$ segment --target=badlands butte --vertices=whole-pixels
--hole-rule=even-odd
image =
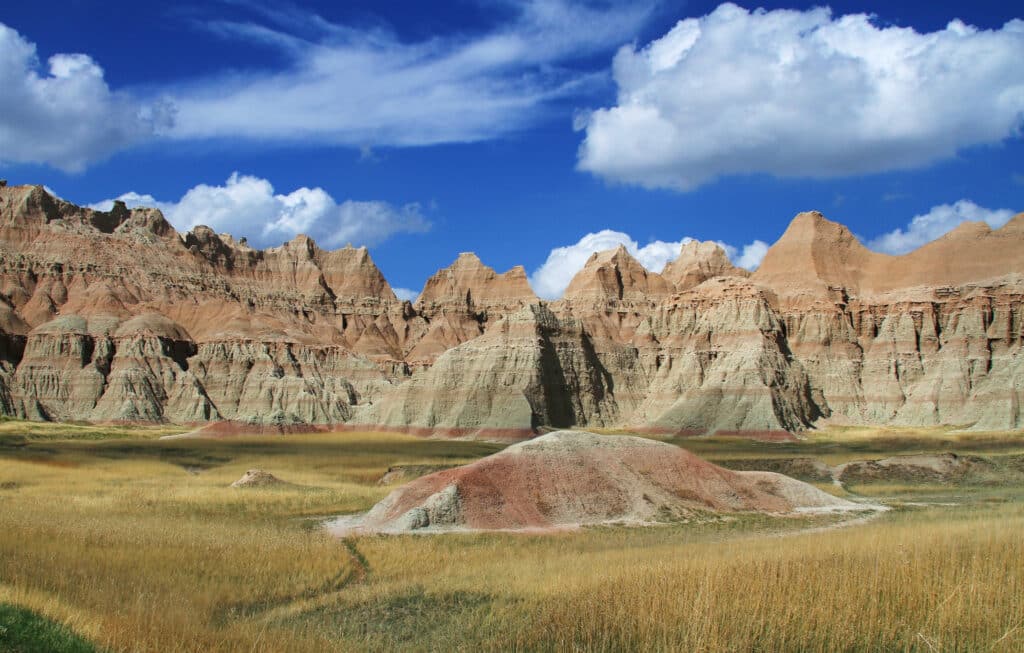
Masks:
[[[721,247],[690,241],[660,275],[645,269],[623,248],[593,255],[559,301],[541,301],[532,291],[522,266],[499,275],[468,252],[430,278],[415,303],[399,300],[364,247],[324,251],[305,235],[263,251],[202,226],[180,235],[155,208],[91,210],[54,198],[39,186],[0,186],[0,414],[39,420],[146,421],[197,424],[231,422],[278,427],[345,424],[454,435],[527,436],[553,427],[616,427],[680,433],[782,434],[829,424],[948,425],[985,431],[1024,428],[1024,213],[997,230],[971,222],[903,257],[870,252],[847,229],[815,212],[799,213],[753,274],[732,266]]]

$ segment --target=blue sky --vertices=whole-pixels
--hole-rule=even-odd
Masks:
[[[875,249],[899,254],[967,219],[984,219],[996,227],[1024,207],[1024,13],[1007,2],[834,2],[827,9],[808,3],[602,2],[471,0],[431,3],[367,2],[282,4],[250,0],[173,4],[78,1],[37,3],[0,17],[0,173],[12,183],[43,183],[74,203],[103,205],[114,197],[160,206],[181,231],[201,222],[267,247],[307,231],[326,247],[365,243],[393,286],[417,291],[428,276],[468,249],[500,271],[522,263],[539,293],[554,297],[592,250],[624,242],[653,270],[672,257],[683,237],[721,241],[738,263],[752,268],[797,212],[814,208],[849,226]]]

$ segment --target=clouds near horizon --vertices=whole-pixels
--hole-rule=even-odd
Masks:
[[[766,174],[781,177],[837,177],[919,167],[950,157],[968,146],[996,143],[1021,134],[1024,106],[1024,20],[1012,19],[1000,29],[981,30],[954,19],[944,29],[924,34],[905,27],[883,26],[866,13],[834,17],[829,9],[751,11],[727,2],[703,17],[680,20],[668,33],[643,47],[625,46],[614,57],[613,74],[619,91],[616,104],[577,118],[576,127],[586,132],[578,153],[578,168],[614,182],[686,191],[729,175]]]
[[[905,254],[944,235],[964,222],[984,222],[994,229],[1001,227],[1015,215],[1015,211],[1008,209],[990,209],[982,207],[967,199],[962,199],[952,204],[944,204],[932,207],[927,213],[914,216],[906,227],[897,228],[868,241],[865,246],[876,251],[893,255]]]
[[[171,224],[179,231],[186,232],[199,225],[206,225],[219,232],[226,232],[237,238],[245,237],[253,246],[262,247],[277,245],[301,233],[309,235],[326,247],[336,248],[347,244],[373,246],[399,233],[423,233],[432,226],[416,202],[398,206],[386,202],[346,200],[339,203],[323,189],[302,187],[285,194],[277,194],[268,180],[235,172],[221,185],[200,184],[190,189],[177,202],[161,201],[148,194],[129,192],[114,198],[93,203],[89,207],[101,210],[109,210],[115,199],[123,201],[130,207],[147,206],[160,209]]]
[[[256,247],[274,246],[302,232],[313,237],[324,247],[335,248],[348,244],[373,246],[395,235],[424,233],[433,227],[416,202],[397,207],[386,202],[348,200],[338,203],[322,189],[302,187],[286,194],[277,194],[268,180],[235,172],[222,186],[199,185],[188,190],[178,202],[161,201],[148,194],[128,192],[116,198],[131,207],[146,206],[160,209],[176,229],[183,232],[202,224],[238,238],[245,237]],[[540,299],[558,300],[592,254],[623,246],[647,270],[658,273],[679,256],[682,245],[695,239],[687,236],[675,241],[652,240],[643,246],[627,233],[610,229],[585,234],[575,243],[551,248],[544,261],[529,276],[529,283]],[[988,209],[966,198],[949,204],[941,204],[911,218],[906,225],[862,241],[871,250],[892,255],[903,255],[943,236],[965,222],[983,222],[993,229],[999,229],[1017,214],[1013,209]],[[757,239],[739,246],[715,240],[733,264],[752,272],[758,268],[772,244]],[[413,301],[420,294],[416,289],[395,287],[396,296]],[[113,198],[87,205],[98,210],[111,210]]]
[[[559,299],[573,278],[583,267],[593,253],[613,249],[621,245],[649,271],[660,273],[667,263],[678,258],[682,244],[695,239],[688,237],[669,242],[654,240],[642,247],[630,235],[623,232],[607,229],[586,234],[574,244],[552,248],[544,262],[529,277],[531,285],[540,298]],[[934,206],[926,213],[914,216],[907,225],[882,234],[866,241],[865,245],[871,250],[894,255],[905,254],[941,237],[966,221],[984,222],[994,229],[1001,227],[1015,215],[1015,211],[1008,209],[987,209],[965,198],[952,203]],[[759,267],[771,244],[761,240],[753,241],[739,247],[722,241],[715,241],[725,252],[734,265],[752,271]]]
[[[575,244],[553,248],[542,265],[537,268],[529,277],[530,284],[539,297],[546,299],[559,299],[573,278],[585,265],[590,256],[597,252],[614,249],[621,245],[649,271],[660,273],[668,262],[675,260],[679,255],[683,244],[694,239],[687,237],[671,242],[654,240],[641,247],[628,233],[606,229],[586,234]],[[725,251],[734,264],[747,269],[755,269],[760,263],[768,249],[768,244],[758,239],[749,244],[739,247],[716,241]]]

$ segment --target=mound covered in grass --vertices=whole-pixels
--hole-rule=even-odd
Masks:
[[[231,484],[231,487],[237,488],[254,487],[263,487],[291,485],[283,481],[271,473],[261,469],[250,469],[240,478]]]
[[[855,508],[856,504],[834,497],[800,481],[772,472],[735,472],[714,465],[677,446],[642,438],[626,436],[604,436],[584,432],[558,431],[511,447],[468,465],[431,474],[399,487],[362,517],[340,519],[330,527],[337,533],[466,530],[542,529],[606,523],[644,523],[684,518],[706,512],[760,512],[782,514],[805,510]]]

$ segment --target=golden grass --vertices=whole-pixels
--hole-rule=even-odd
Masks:
[[[9,436],[22,436],[31,440],[54,439],[62,440],[69,439],[83,439],[90,440],[118,438],[146,439],[181,433],[191,429],[182,426],[172,425],[101,424],[42,422],[4,418],[0,418],[0,437]]]
[[[394,463],[449,463],[472,459],[499,448],[485,443],[428,440],[385,434],[330,434],[212,441],[43,442],[0,452],[0,601],[31,607],[115,651],[498,650],[830,650],[1011,651],[1024,649],[1024,508],[1018,491],[987,489],[963,506],[899,510],[862,525],[828,531],[802,532],[831,525],[840,518],[780,519],[750,516],[643,529],[605,528],[546,535],[480,534],[364,538],[348,543],[327,538],[308,517],[364,510],[389,492],[375,481]],[[267,489],[228,488],[249,467],[265,468],[291,484]],[[920,486],[889,488],[911,496]]]
[[[804,432],[798,442],[767,442],[731,436],[690,437],[672,438],[669,441],[700,455],[721,461],[749,458],[790,458],[796,456],[814,457],[832,466],[856,460],[873,459],[905,454],[951,452],[982,455],[1024,453],[1024,431],[1000,432],[975,432],[958,430],[952,427],[893,427],[831,426],[823,429]]]

